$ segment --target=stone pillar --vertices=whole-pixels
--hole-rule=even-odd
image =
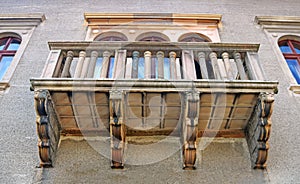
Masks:
[[[158,51],[156,55],[157,56],[158,64],[158,79],[164,79],[164,52],[160,51]]]
[[[132,54],[132,60],[133,58],[132,63],[132,78],[138,78],[138,71],[139,57],[139,53],[138,51],[134,51]]]
[[[223,52],[225,53],[222,53],[222,57],[224,62],[225,68],[227,75],[227,79],[232,80],[234,79],[233,74],[233,73],[230,63],[229,58],[229,54],[227,52]]]
[[[170,65],[170,79],[177,79],[176,63],[176,53],[172,51],[172,52],[169,53]]]
[[[93,78],[94,76],[95,68],[98,56],[98,52],[97,51],[93,51],[92,50],[91,55],[90,63],[87,75],[87,78]]]
[[[214,78],[217,79],[221,79],[220,70],[218,64],[217,54],[215,52],[211,52],[209,55],[209,57],[211,61],[213,69],[214,74]]]
[[[198,62],[200,67],[202,78],[203,79],[209,79],[208,74],[207,65],[206,67],[205,53],[203,52],[199,52],[198,55]]]
[[[239,75],[241,80],[248,80],[248,77],[245,71],[241,58],[241,54],[237,52],[235,52],[234,55],[235,62],[238,70]]]
[[[83,69],[83,64],[85,59],[86,53],[85,51],[81,51],[79,54],[79,57],[75,72],[74,77],[75,78],[79,78],[81,77],[82,67]]]
[[[64,66],[61,76],[62,78],[69,77],[70,77],[70,72],[69,72],[71,64],[71,63],[73,59],[74,54],[73,51],[69,51],[68,50],[67,55]]]
[[[100,78],[107,78],[108,76],[110,60],[111,53],[108,51],[104,51],[103,54],[102,67],[100,75]]]
[[[144,56],[145,63],[144,66],[144,78],[146,79],[150,79],[151,77],[151,52],[149,51],[145,51]]]

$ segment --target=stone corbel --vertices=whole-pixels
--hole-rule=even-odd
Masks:
[[[246,137],[249,149],[250,154],[251,164],[254,169],[262,169],[266,168],[266,163],[268,155],[268,151],[269,147],[268,141],[270,136],[271,126],[271,117],[273,109],[274,94],[270,93],[261,93],[259,97],[257,105],[251,119],[250,120],[246,129]]]
[[[198,128],[199,104],[199,92],[195,91],[191,91],[193,92],[185,92],[184,97],[184,102],[182,108],[183,115],[182,128],[182,133],[181,137],[182,141],[182,147],[183,165],[183,169],[195,169],[196,156],[197,150],[197,145],[196,143]]]
[[[124,157],[125,139],[125,135],[124,114],[124,95],[122,91],[115,90],[111,90],[113,91],[110,91],[110,125],[111,147],[111,167],[114,168],[121,168],[121,170],[124,166]]]
[[[55,113],[53,108],[49,92],[46,90],[35,91],[34,99],[36,112],[36,114],[37,132],[38,136],[38,145],[40,160],[40,167],[52,167],[53,165],[54,160],[56,152],[57,151],[60,138],[60,131],[61,129]]]

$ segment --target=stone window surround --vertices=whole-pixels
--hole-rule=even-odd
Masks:
[[[189,33],[196,33],[207,36],[212,42],[220,42],[220,38],[219,34],[218,29],[221,23],[221,15],[217,14],[183,14],[161,13],[93,13],[85,13],[84,16],[87,27],[86,41],[93,41],[95,37],[102,33],[107,32],[120,32],[128,37],[128,41],[136,41],[139,36],[148,32],[159,32],[165,35],[169,38],[170,42],[178,42],[179,38],[183,35]]]
[[[39,24],[45,20],[45,18],[44,14],[39,13],[36,13],[32,14],[0,14],[0,36],[3,37],[17,35],[22,39],[21,43],[8,69],[0,82],[0,92],[5,90],[5,89],[9,87],[9,83],[18,64],[25,50],[34,30]]]
[[[289,90],[296,94],[300,94],[300,86],[295,79],[292,74],[279,47],[277,43],[283,39],[281,38],[294,37],[299,37],[300,39],[300,17],[292,16],[256,16],[255,18],[255,22],[260,25],[265,32],[277,57],[279,66],[284,70],[286,75],[289,79],[290,83]]]

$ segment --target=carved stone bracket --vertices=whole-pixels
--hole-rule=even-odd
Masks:
[[[124,95],[122,91],[115,90],[111,90],[113,91],[110,91],[110,125],[111,147],[111,167],[114,168],[121,168],[121,170],[124,166],[124,157],[125,139],[125,135],[124,114]]]
[[[55,113],[54,110],[50,97],[49,92],[46,90],[35,91],[34,99],[36,112],[36,114],[37,132],[38,136],[38,144],[40,160],[40,167],[52,167],[55,156],[60,138],[60,131],[61,129]]]
[[[268,153],[269,146],[268,141],[270,135],[271,127],[271,117],[273,109],[274,95],[275,94],[269,93],[261,93],[259,97],[257,105],[253,114],[246,129],[246,137],[249,149],[251,159],[251,163],[253,168],[258,169],[256,168],[262,169],[266,168],[266,164]]]
[[[182,111],[183,115],[181,140],[182,140],[182,147],[183,165],[183,169],[195,169],[196,155],[197,144],[196,143],[198,127],[199,105],[199,92],[195,91],[190,91],[192,92],[185,92],[184,95],[184,102],[182,106]]]

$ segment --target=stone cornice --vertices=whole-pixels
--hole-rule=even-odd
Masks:
[[[184,14],[162,13],[85,13],[84,16],[86,22],[90,25],[113,24],[115,22],[111,20],[119,20],[118,23],[121,22],[132,22],[130,21],[141,19],[146,20],[157,19],[171,22],[184,21],[182,20],[188,21],[186,20],[192,21],[197,23],[201,22],[202,23],[212,23],[217,24],[221,21],[221,17],[223,17],[219,14]]]
[[[40,13],[36,13],[32,14],[0,14],[0,27],[26,27],[30,26],[33,27],[38,25],[46,19],[44,14]]]
[[[300,28],[300,17],[296,16],[256,16],[255,18],[255,22],[260,25],[265,29],[272,32],[272,31],[281,32],[299,32]]]

